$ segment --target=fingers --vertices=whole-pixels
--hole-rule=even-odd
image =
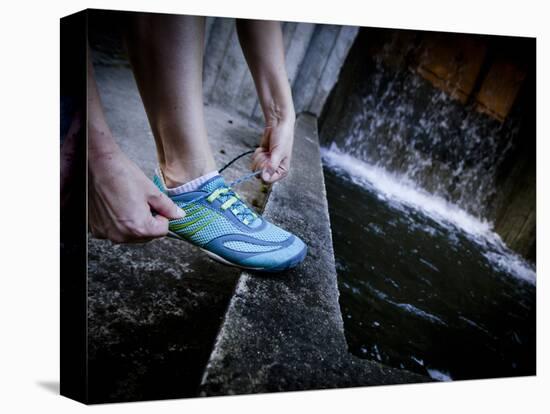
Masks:
[[[147,234],[142,238],[144,239],[151,238],[155,238],[164,236],[168,233],[168,229],[169,221],[167,218],[160,215],[151,216],[146,229]]]
[[[258,148],[254,154],[252,159],[251,170],[253,171],[257,171],[263,169],[268,160],[268,156],[266,152],[261,148]]]
[[[284,176],[284,172],[288,170],[283,164],[284,160],[288,159],[288,158],[283,150],[280,146],[275,146],[271,151],[268,157],[266,162],[262,166],[262,172],[261,176],[263,181],[269,183],[276,181]]]
[[[263,180],[268,183],[273,183],[287,176],[288,172],[288,168],[287,170],[282,164],[275,172],[265,179],[262,177]]]
[[[168,232],[169,221],[166,217],[159,215],[154,216],[148,211],[145,216],[129,220],[128,222],[118,228],[109,229],[108,233],[104,235],[94,235],[95,237],[108,239],[115,243],[142,243],[150,241],[156,238],[165,236]]]
[[[270,155],[270,140],[272,132],[272,127],[269,126],[264,129],[260,145],[256,150],[253,156],[252,171],[264,170],[265,166],[269,161]]]
[[[185,217],[185,212],[181,209],[167,196],[164,193],[158,192],[148,198],[149,204],[155,212],[164,217],[170,219],[177,219]]]
[[[251,167],[252,171],[262,170],[261,179],[267,183],[272,183],[279,180],[287,175],[289,170],[288,166],[289,162],[288,157],[281,158],[281,151],[275,151],[271,154],[267,153],[260,148],[255,153],[253,158]]]
[[[267,168],[271,168],[273,170],[272,175],[281,165],[282,161],[285,156],[284,152],[281,146],[277,146],[272,149],[270,155],[270,159]]]
[[[252,163],[252,171],[262,170],[261,179],[267,183],[272,183],[285,177],[288,173],[292,148],[292,134],[288,132],[294,129],[283,128],[265,127],[260,147],[254,152]]]
[[[271,173],[266,169],[264,169],[261,174],[261,177],[263,181],[269,183],[271,179],[272,173]]]

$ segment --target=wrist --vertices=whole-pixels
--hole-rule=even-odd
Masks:
[[[110,163],[121,154],[121,150],[112,138],[102,137],[105,139],[92,139],[92,132],[90,130],[88,150],[87,154],[88,158],[88,168],[93,173],[104,168],[106,164]]]
[[[275,126],[284,122],[293,122],[295,119],[295,111],[292,96],[291,89],[286,76],[286,72],[282,71],[277,71],[272,68],[269,70],[259,71],[261,75],[257,75],[255,79],[259,100],[263,113],[265,122],[267,126]]]
[[[93,122],[89,122],[88,127],[88,155],[89,157],[93,156],[100,157],[104,154],[111,154],[120,151],[120,149],[113,136],[109,128],[104,124],[97,124]]]
[[[292,99],[280,100],[275,99],[271,98],[266,105],[263,105],[264,118],[266,126],[271,127],[275,127],[279,125],[286,124],[294,124],[296,117]]]

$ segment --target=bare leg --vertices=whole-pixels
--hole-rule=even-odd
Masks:
[[[131,21],[127,39],[128,49],[135,76],[156,142],[159,163],[168,187],[175,187],[201,176],[216,169],[210,146],[208,142],[203,110],[202,79],[204,32],[204,17],[178,16],[155,14],[139,14]]]
[[[139,168],[124,155],[114,139],[105,118],[98,91],[90,58],[88,58],[88,100],[87,104],[88,120],[88,198],[89,226],[93,235],[99,238],[107,238],[115,242],[141,242],[166,235],[168,231],[168,219],[180,218],[184,216],[183,212],[147,178]],[[151,208],[160,214],[155,216],[151,214]]]

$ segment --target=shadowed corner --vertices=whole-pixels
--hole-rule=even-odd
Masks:
[[[37,381],[36,384],[40,387],[47,391],[48,391],[57,395],[60,395],[60,385],[59,381]]]

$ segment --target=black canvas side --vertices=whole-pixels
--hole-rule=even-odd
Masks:
[[[87,11],[82,11],[75,14],[62,18],[60,22],[60,105],[61,177],[60,196],[61,200],[60,257],[60,326],[60,394],[84,403],[88,402],[87,383],[87,335],[86,331],[87,319],[87,256],[86,165],[86,93],[87,43]]]

